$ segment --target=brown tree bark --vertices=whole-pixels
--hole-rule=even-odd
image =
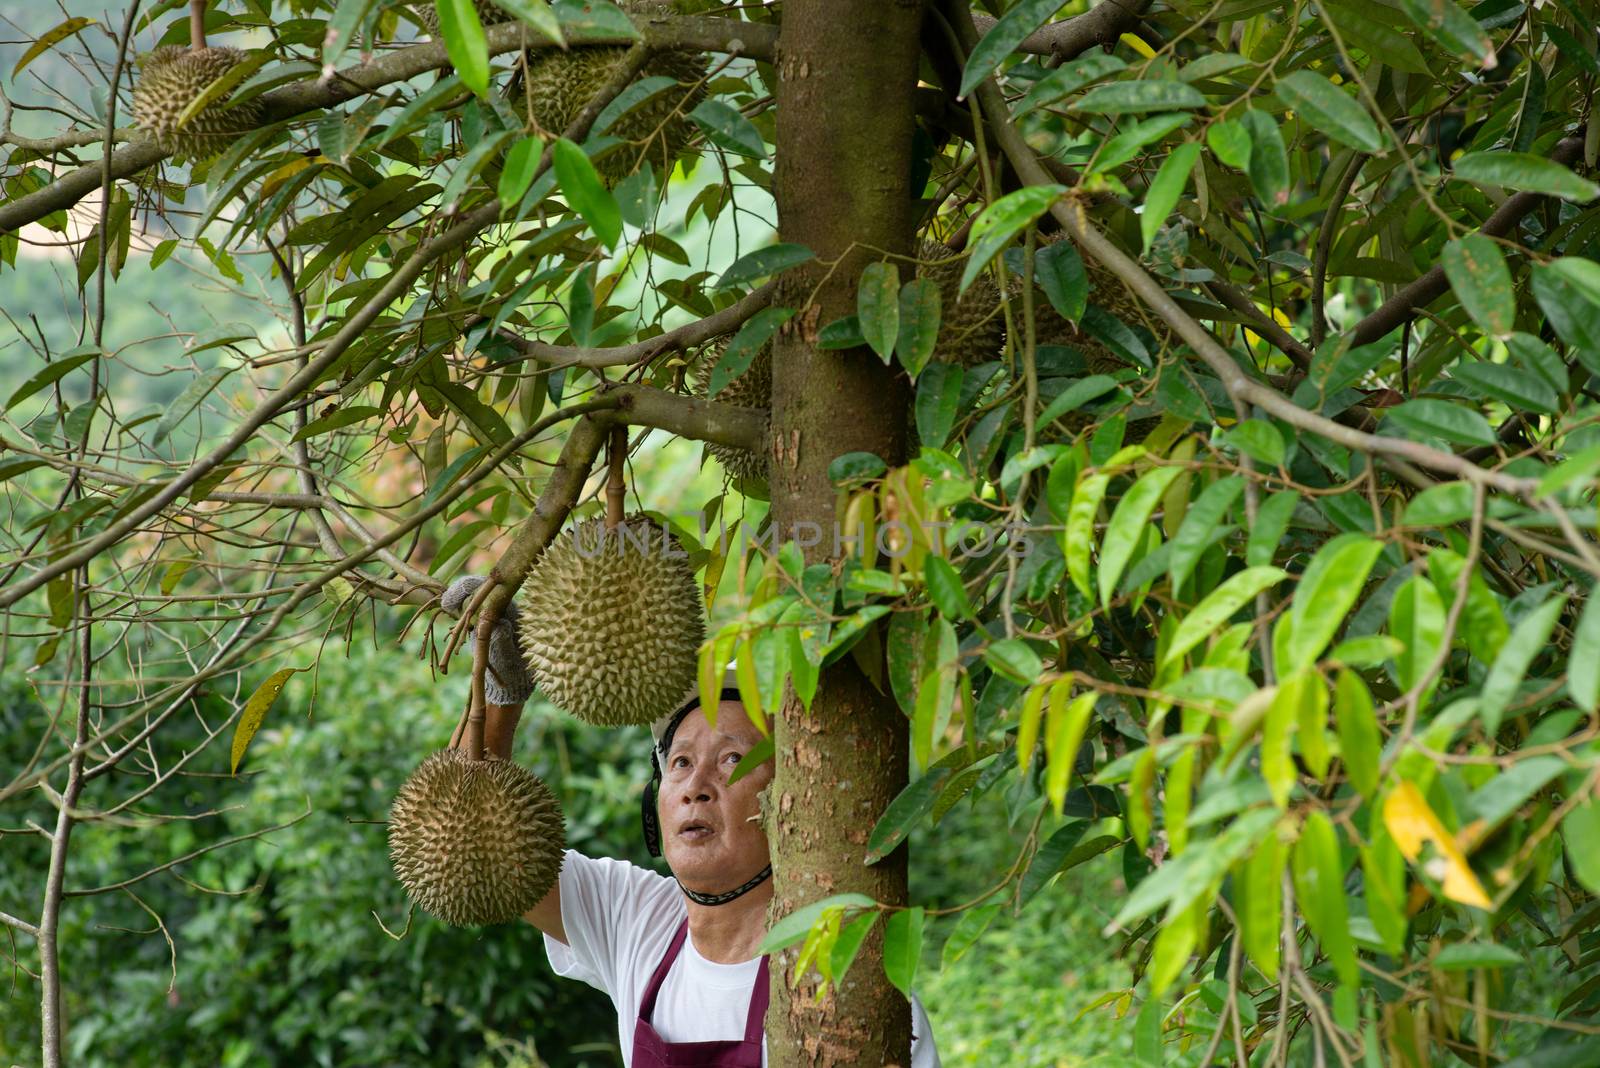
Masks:
[[[906,380],[867,350],[820,351],[814,346],[819,327],[855,311],[858,277],[866,264],[910,250],[914,224],[911,156],[921,3],[916,0],[788,0],[778,41],[777,155],[774,185],[781,239],[811,248],[820,259],[784,277],[774,304],[798,310],[775,341],[771,439],[772,516],[778,539],[797,536],[811,564],[833,555],[834,491],[825,474],[831,459],[848,451],[870,451],[896,464],[905,451]],[[867,834],[908,777],[907,723],[892,701],[848,657],[824,671],[809,716],[790,694],[776,725],[778,759],[769,827],[775,875],[774,919],[833,893],[860,892],[892,906],[906,902],[906,861],[904,848],[872,868],[862,864]],[[769,1063],[775,1067],[909,1065],[910,1016],[908,1003],[883,976],[880,933],[872,935],[843,983],[818,1004],[811,979],[790,990],[796,948],[775,956],[767,1032]]]

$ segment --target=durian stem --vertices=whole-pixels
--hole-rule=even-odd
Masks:
[[[475,636],[471,682],[471,703],[467,726],[466,745],[468,758],[474,762],[484,760],[484,727],[486,702],[484,677],[488,662],[492,626],[487,619],[480,619]]]
[[[191,45],[192,50],[201,50],[207,47],[205,24],[205,13],[208,0],[190,0],[190,23]]]
[[[611,429],[609,444],[609,463],[606,493],[607,504],[606,530],[614,530],[621,522],[623,517],[625,492],[624,467],[627,451],[627,425],[619,424]]]

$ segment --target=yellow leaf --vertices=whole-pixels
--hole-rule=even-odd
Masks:
[[[275,701],[289,677],[304,669],[298,668],[289,668],[277,671],[267,678],[250,697],[236,726],[231,749],[231,774],[236,774],[237,769],[248,746],[261,725],[267,712]]]
[[[1439,880],[1444,894],[1454,901],[1486,909],[1491,908],[1491,901],[1454,840],[1413,783],[1403,780],[1385,799],[1383,811],[1385,824],[1396,845],[1408,861],[1416,861],[1425,843],[1430,843],[1444,864],[1444,874]]]
[[[28,64],[58,43],[88,26],[98,24],[96,19],[84,17],[75,17],[68,19],[43,35],[25,52],[14,68],[12,74],[14,80]]]
[[[259,193],[260,198],[263,202],[285,182],[301,171],[314,164],[323,164],[333,162],[325,156],[308,157],[303,155],[296,157],[289,162],[276,169],[264,178]]]
[[[1122,33],[1118,39],[1146,59],[1154,59],[1156,54],[1149,44],[1136,34],[1130,33]]]

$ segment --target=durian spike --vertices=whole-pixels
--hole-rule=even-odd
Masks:
[[[190,17],[191,49],[196,51],[206,48],[205,15],[208,0],[190,0]]]
[[[622,522],[624,511],[625,485],[624,480],[624,466],[627,450],[627,429],[624,424],[612,428],[609,445],[609,463],[606,493],[607,502],[606,521],[606,531],[613,531]]]
[[[477,626],[475,635],[471,681],[471,702],[466,735],[466,756],[474,762],[484,760],[484,728],[486,704],[484,676],[487,667],[492,629],[485,620]]]

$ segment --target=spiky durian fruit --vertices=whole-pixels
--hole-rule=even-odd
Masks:
[[[653,52],[637,77],[666,77],[678,82],[634,105],[603,132],[624,142],[594,161],[597,171],[608,186],[616,184],[648,159],[660,176],[668,170],[693,133],[693,126],[685,117],[703,98],[704,62],[696,53],[673,51]],[[623,45],[566,50],[546,49],[528,54],[526,79],[513,89],[508,103],[536,128],[554,137],[565,131],[590,99],[615,76],[631,50]],[[620,6],[633,18],[672,13],[671,5],[649,0],[624,1]]]
[[[514,16],[491,0],[473,0],[473,5],[481,25],[487,26],[512,20]],[[440,24],[436,4],[431,0],[424,0],[411,6],[432,38],[440,39]]]
[[[520,598],[519,639],[539,690],[551,701],[584,720],[601,726],[643,725],[673,710],[696,681],[697,652],[705,631],[702,597],[681,545],[660,523],[643,515],[631,515],[609,532],[601,518],[581,522],[555,540],[535,563]]]
[[[141,72],[133,92],[133,113],[136,124],[152,135],[163,149],[199,160],[220,152],[240,136],[261,124],[261,108],[255,100],[229,106],[227,94],[206,106],[180,128],[177,121],[187,107],[212,83],[246,58],[246,52],[221,46],[195,49],[169,44],[141,57]]]
[[[980,275],[959,299],[957,295],[965,261],[939,242],[924,240],[919,249],[918,277],[933,280],[939,288],[941,311],[940,326],[931,360],[969,367],[1000,358],[1004,343],[1004,320],[998,288],[987,271]]]
[[[713,399],[717,402],[752,408],[770,409],[772,393],[772,345],[769,341],[757,353],[744,373],[723,387]],[[720,462],[729,475],[736,479],[765,480],[768,472],[766,453],[707,442],[706,450]],[[707,349],[694,368],[695,391],[698,396],[706,396],[712,374],[728,343],[726,338]]]
[[[554,795],[538,777],[507,760],[470,760],[462,750],[448,749],[431,754],[401,786],[392,805],[388,826],[390,857],[396,875],[415,905],[454,927],[514,922],[539,902],[557,882],[565,849],[564,819]]]

